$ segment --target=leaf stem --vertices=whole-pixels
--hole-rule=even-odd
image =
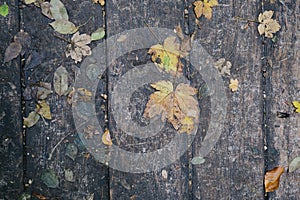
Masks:
[[[70,42],[69,40],[64,38],[58,35],[54,34],[53,33],[54,36],[70,44],[71,44],[71,40]]]
[[[245,18],[242,18],[238,16],[233,17],[238,20],[243,20],[244,21],[256,23],[261,23],[258,21]]]

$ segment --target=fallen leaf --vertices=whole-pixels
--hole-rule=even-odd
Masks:
[[[40,116],[37,112],[33,111],[29,113],[28,117],[23,119],[23,123],[27,128],[31,127],[37,123],[40,118]]]
[[[112,144],[112,140],[111,139],[109,130],[105,130],[105,131],[102,136],[102,142],[106,145],[111,146]]]
[[[26,50],[28,50],[30,48],[31,44],[31,39],[30,35],[26,32],[23,32],[25,31],[21,29],[14,37],[14,41],[21,44],[22,48],[21,55],[24,55]]]
[[[293,101],[292,103],[295,108],[295,112],[300,113],[300,101]]]
[[[41,179],[46,186],[50,188],[57,188],[59,186],[59,182],[58,178],[53,170],[47,170],[43,172],[41,176]]]
[[[50,9],[51,5],[50,2],[44,1],[46,2],[41,3],[41,6],[40,4],[42,14],[44,15],[50,19],[54,19],[54,17],[53,17]]]
[[[67,148],[66,146],[66,151],[65,155],[70,158],[74,161],[77,155],[78,151],[78,149],[76,145],[74,144],[68,144]]]
[[[24,0],[24,3],[28,5],[28,4],[35,3],[37,1],[35,0]]]
[[[105,35],[105,29],[103,28],[98,28],[96,31],[91,34],[91,41],[99,40],[103,38]]]
[[[211,19],[212,17],[212,7],[219,5],[217,0],[201,0],[193,3],[194,7],[195,5],[194,11],[196,15],[197,18],[200,18],[203,14],[207,19]]]
[[[38,199],[41,200],[47,200],[48,198],[40,194],[38,194],[34,192],[32,192],[32,195]],[[30,199],[31,199],[31,198],[30,197]]]
[[[66,55],[67,57],[71,56],[72,59],[75,60],[75,63],[80,62],[82,61],[82,57],[84,56],[91,55],[91,50],[89,46],[86,44],[90,44],[91,40],[91,38],[90,36],[86,34],[81,34],[80,36],[79,32],[78,32],[74,34],[71,39],[71,45],[70,43],[67,47]]]
[[[0,6],[0,15],[4,17],[6,17],[9,13],[9,8],[7,4],[6,3],[5,1],[4,4]]]
[[[68,90],[68,73],[65,67],[61,66],[55,71],[54,75],[53,82],[54,89],[55,91],[59,96],[66,95]]]
[[[37,95],[36,93],[37,99],[42,100],[46,99],[48,96],[48,95],[52,93],[51,86],[51,84],[49,84],[51,83],[41,82],[39,87],[37,87]]]
[[[271,192],[277,189],[278,189],[279,185],[280,177],[284,171],[284,167],[280,166],[278,166],[271,170],[266,172],[264,179],[265,191],[267,192]]]
[[[78,27],[77,27],[71,22],[64,19],[60,19],[62,20],[57,20],[51,23],[49,23],[53,28],[53,29],[59,33],[64,34],[71,34],[75,33],[78,29]]]
[[[105,0],[92,0],[93,3],[98,3],[102,6],[106,5],[105,4]]]
[[[44,100],[41,101],[40,100],[36,106],[36,110],[35,111],[43,117],[47,119],[52,119],[50,108],[49,104]]]
[[[269,38],[273,38],[273,34],[280,30],[281,27],[277,21],[273,19],[271,19],[273,15],[274,11],[264,11],[264,12],[259,14],[258,19],[258,20],[260,24],[258,26],[258,31],[260,35],[261,35],[265,34],[265,37]]]
[[[236,92],[238,89],[238,84],[239,84],[237,79],[230,79],[230,81],[229,88],[230,88],[232,92]]]
[[[151,58],[158,68],[172,74],[173,75],[178,75],[183,72],[182,71],[183,65],[180,60],[180,44],[176,41],[176,37],[170,36],[165,39],[163,45],[159,44],[152,46],[148,52],[149,54],[153,54]]]
[[[59,0],[51,0],[50,3],[50,11],[52,16],[56,21],[61,20],[69,21],[69,17],[66,9],[63,3]]]
[[[65,180],[71,182],[75,182],[74,174],[72,170],[70,169],[66,169],[64,175],[65,173]]]
[[[18,42],[12,42],[7,48],[4,55],[4,63],[8,62],[12,60],[17,57],[21,53],[22,47],[20,43]]]
[[[300,157],[295,157],[291,162],[289,165],[288,171],[290,172],[288,173],[293,172],[298,169],[300,168]]]
[[[198,93],[196,89],[187,84],[180,83],[176,88],[174,92],[173,88],[173,84],[169,81],[160,81],[156,83],[150,85],[157,90],[157,91],[150,95],[150,98],[147,104],[144,112],[144,116],[148,118],[152,118],[157,115],[161,115],[162,122],[166,119],[173,125],[173,127],[181,133],[185,132],[189,134],[194,129],[194,125],[198,120],[200,109],[199,111],[198,101],[192,96]]]
[[[195,165],[198,164],[203,164],[205,161],[206,160],[202,157],[194,157],[191,161],[191,163]]]
[[[214,66],[219,70],[220,74],[224,76],[226,75],[230,76],[231,75],[230,70],[232,66],[232,65],[230,61],[226,61],[225,58],[222,58],[220,59],[214,63]]]

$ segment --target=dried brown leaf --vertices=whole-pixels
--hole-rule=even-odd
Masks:
[[[59,96],[66,95],[68,90],[68,73],[65,67],[61,66],[55,71],[54,75],[53,82],[54,89],[55,91]]]
[[[200,18],[203,14],[207,19],[211,19],[212,17],[212,7],[218,5],[218,1],[216,0],[198,0],[200,1],[196,1],[192,4],[195,6],[194,11],[196,15],[197,18]]]
[[[70,43],[67,47],[66,55],[67,57],[71,56],[72,59],[75,60],[75,63],[80,62],[82,61],[82,57],[84,56],[91,55],[91,50],[89,46],[87,45],[91,43],[91,38],[89,35],[85,34],[81,34],[81,36],[79,32],[77,32],[72,36],[71,41],[71,45]]]
[[[280,166],[278,166],[271,170],[266,172],[264,179],[265,189],[266,192],[271,192],[277,189],[278,189],[280,180],[280,176],[284,173],[284,167]]]
[[[281,27],[277,21],[273,19],[271,19],[273,15],[274,11],[266,11],[264,12],[259,14],[258,19],[258,20],[260,24],[258,26],[258,31],[260,35],[265,35],[265,37],[272,38],[273,38],[273,34],[280,30]]]
[[[230,61],[226,61],[225,58],[222,58],[220,59],[214,63],[214,65],[219,71],[222,76],[228,75],[229,76],[231,75],[230,70],[232,66],[231,62]]]
[[[19,55],[20,55],[22,48],[21,44],[18,42],[12,42],[7,48],[4,55],[4,63],[8,62],[12,60],[18,56]]]

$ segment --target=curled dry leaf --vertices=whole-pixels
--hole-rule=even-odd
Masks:
[[[98,3],[102,6],[106,5],[105,4],[105,0],[92,0],[93,3]]]
[[[23,119],[23,123],[27,128],[31,127],[37,123],[40,118],[40,116],[37,112],[33,111],[29,113],[28,117],[27,117]]]
[[[239,84],[237,79],[230,79],[230,81],[229,88],[230,88],[232,92],[236,92],[238,90],[238,86]]]
[[[222,76],[228,75],[229,76],[231,75],[230,70],[232,66],[231,62],[230,61],[226,61],[225,58],[222,58],[220,59],[214,63],[214,65],[219,71]]]
[[[173,75],[177,75],[182,72],[183,65],[180,60],[180,44],[176,41],[176,37],[172,36],[165,38],[163,45],[159,44],[152,46],[148,52],[149,54],[153,54],[151,58],[158,68],[172,74]]]
[[[187,84],[182,83],[177,86],[175,92],[173,89],[173,84],[169,81],[160,81],[156,83],[150,85],[157,90],[157,91],[150,95],[150,98],[147,104],[144,112],[144,116],[148,118],[152,118],[157,115],[161,115],[162,122],[166,119],[173,125],[173,127],[181,133],[185,132],[189,134],[194,130],[194,124],[198,122],[199,115],[200,109],[199,111],[198,101],[193,97],[197,92],[197,90]]]
[[[300,101],[293,101],[292,103],[295,108],[295,112],[300,113]]]
[[[272,38],[273,38],[273,34],[280,30],[281,27],[277,21],[273,19],[271,19],[273,15],[274,11],[266,11],[264,12],[259,14],[258,19],[259,23],[260,23],[258,27],[258,31],[260,35],[266,34],[265,35],[265,37]]]
[[[194,11],[196,15],[197,18],[200,18],[203,14],[207,19],[211,19],[212,17],[212,7],[219,5],[217,0],[198,0],[200,1],[196,1],[192,4],[195,6]]]
[[[264,179],[265,191],[267,192],[271,192],[277,189],[278,189],[280,180],[280,176],[284,173],[284,167],[280,166],[278,166],[271,170],[266,172]]]
[[[112,140],[111,139],[109,130],[105,130],[105,131],[102,136],[102,142],[106,145],[111,146],[112,144]]]
[[[55,91],[59,96],[66,95],[68,90],[68,73],[65,67],[61,66],[55,71],[54,75],[53,82],[54,89]]]
[[[80,36],[79,32],[77,32],[72,36],[71,41],[71,45],[70,43],[67,47],[66,55],[67,57],[71,56],[72,59],[75,60],[75,63],[80,62],[82,61],[82,57],[84,56],[91,55],[91,50],[89,46],[86,44],[90,44],[91,40],[91,38],[90,36],[86,34],[81,34]]]
[[[300,168],[300,157],[295,157],[291,162],[289,165],[288,172],[289,170],[289,173],[293,172],[298,169]]]

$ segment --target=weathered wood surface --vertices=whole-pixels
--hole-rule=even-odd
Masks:
[[[33,5],[25,6],[22,2],[14,1],[7,2],[10,7],[10,15],[6,18],[0,17],[1,27],[0,35],[1,99],[0,117],[1,145],[1,166],[0,199],[15,199],[23,193],[31,194],[40,194],[50,199],[86,199],[93,194],[95,199],[264,199],[297,199],[300,195],[299,170],[293,173],[283,175],[279,189],[265,196],[263,182],[265,172],[280,164],[286,166],[294,157],[299,156],[299,115],[294,113],[290,101],[299,99],[300,84],[299,57],[299,2],[290,0],[273,4],[268,1],[219,1],[220,5],[213,9],[213,16],[211,20],[201,19],[200,24],[196,24],[191,0],[187,1],[137,1],[115,0],[106,2],[104,9],[88,0],[73,2],[62,0],[68,10],[71,21],[78,25],[88,23],[80,29],[80,33],[91,33],[99,27],[105,26],[107,38],[127,30],[144,27],[149,29],[149,38],[154,36],[148,26],[172,29],[180,23],[185,33],[190,34],[200,27],[194,37],[212,57],[213,61],[223,58],[232,62],[231,77],[222,77],[227,99],[227,115],[219,140],[211,152],[205,156],[206,162],[201,165],[191,165],[190,160],[201,153],[201,145],[208,130],[211,119],[211,96],[206,96],[198,98],[201,110],[200,127],[192,145],[180,159],[170,165],[153,172],[143,173],[128,173],[109,168],[92,157],[82,144],[73,121],[72,110],[65,96],[60,97],[54,93],[46,100],[50,103],[53,119],[45,123],[41,120],[33,127],[24,130],[24,145],[22,137],[22,118],[35,108],[36,98],[21,102],[21,92],[32,88],[41,81],[52,82],[54,71],[61,65],[68,69],[70,86],[74,86],[74,79],[80,65],[65,57],[66,42],[54,36],[55,33],[48,24],[51,20],[41,15],[40,10]],[[144,149],[152,151],[171,141],[173,137],[172,126],[166,127],[160,136],[138,140],[117,128],[110,99],[115,87],[127,72],[151,61],[146,48],[136,51],[132,51],[117,59],[110,65],[98,85],[96,102],[99,120],[103,126],[110,129],[113,142],[128,151],[139,152]],[[247,29],[242,29],[243,22],[234,20],[234,16],[255,19],[261,11],[275,9],[275,17],[283,27],[277,36],[278,41],[274,42],[259,36],[255,22]],[[25,62],[21,63],[19,58],[3,65],[4,51],[13,37],[21,28],[31,35],[32,45],[23,58]],[[148,85],[139,89],[132,97],[129,106],[133,117],[137,122],[144,123],[140,120],[149,95],[153,91]],[[60,186],[56,189],[48,188],[41,180],[41,174],[48,169],[53,170],[59,178]],[[194,71],[187,61],[185,74],[196,87],[202,86],[203,75]],[[68,144],[75,144],[79,151],[74,161],[65,155]],[[238,92],[232,93],[228,87],[230,78],[237,78],[240,84]],[[66,169],[73,170],[75,178],[74,182],[66,181],[64,173]],[[277,111],[291,113],[289,118],[281,119],[275,116]],[[25,63],[29,56],[36,59],[32,69]],[[115,46],[107,46],[108,57],[116,52]],[[99,94],[107,94],[109,99],[108,104]],[[116,160],[120,166],[126,165],[126,160]],[[58,35],[68,40],[70,36]],[[163,40],[165,36],[158,35],[159,39]],[[104,121],[108,114],[108,124]],[[96,47],[96,42],[91,47]]]

